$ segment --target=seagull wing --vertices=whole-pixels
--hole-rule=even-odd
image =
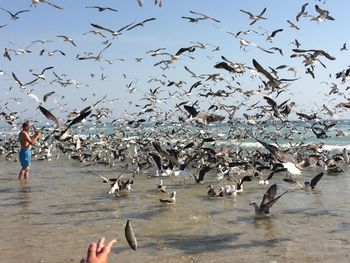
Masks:
[[[273,78],[271,74],[264,69],[254,58],[253,60],[253,64],[255,68],[256,68],[258,72],[262,73],[269,81],[274,82],[277,80]]]
[[[277,192],[277,185],[276,183],[269,187],[269,188],[264,195],[262,201],[260,205],[260,207],[267,204],[269,202],[273,200]]]
[[[318,174],[311,180],[310,185],[311,189],[314,189],[320,179],[323,177],[324,173],[322,172]]]
[[[45,108],[43,106],[39,105],[39,108],[42,113],[43,113],[46,118],[53,121],[57,126],[57,127],[61,127],[60,126],[58,119],[49,111]]]
[[[192,106],[184,105],[185,110],[189,112],[192,117],[196,117],[199,112],[193,107]]]
[[[91,110],[87,110],[89,111],[82,112],[74,119],[71,121],[67,127],[67,129],[68,129],[75,124],[79,123],[80,122],[84,119],[91,114],[92,111]]]
[[[115,32],[113,30],[100,26],[101,25],[91,23],[91,27],[92,26],[99,29],[104,30],[113,34]]]
[[[53,92],[50,92],[44,95],[43,97],[43,101],[46,102],[47,98],[55,93],[55,91],[51,91]]]
[[[266,10],[266,6],[259,15],[260,18],[265,12]]]
[[[86,171],[97,176],[101,178],[102,180],[103,178],[103,183],[108,183],[109,182],[109,178],[108,180],[107,178],[103,176],[98,173],[91,171]]]

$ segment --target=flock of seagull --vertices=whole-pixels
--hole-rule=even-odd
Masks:
[[[159,202],[165,205],[175,205],[177,192],[169,190],[164,183],[167,178],[180,178],[180,183],[205,184],[207,174],[217,175],[219,185],[224,178],[229,182],[217,190],[211,182],[207,187],[208,198],[243,195],[243,184],[256,182],[261,187],[269,187],[264,195],[260,204],[253,202],[256,217],[268,217],[271,206],[291,190],[315,191],[318,183],[324,174],[333,175],[341,174],[349,163],[349,157],[346,148],[340,153],[332,153],[324,149],[322,144],[308,144],[303,141],[312,135],[316,139],[326,139],[331,136],[344,136],[345,132],[340,129],[332,118],[339,112],[350,108],[350,101],[342,87],[350,78],[350,68],[336,72],[329,95],[337,96],[341,101],[332,110],[325,103],[322,110],[308,114],[303,111],[295,111],[296,103],[290,98],[280,102],[278,96],[289,93],[291,84],[300,78],[297,69],[286,64],[274,68],[267,66],[253,58],[251,65],[232,61],[225,56],[220,56],[221,61],[213,65],[214,73],[198,74],[185,65],[185,71],[194,82],[189,84],[184,80],[173,80],[166,75],[181,58],[194,59],[199,50],[209,50],[212,55],[221,50],[219,46],[192,41],[191,45],[179,48],[177,52],[169,52],[165,47],[146,51],[144,55],[154,58],[162,57],[153,66],[163,72],[160,76],[151,77],[147,83],[158,85],[146,93],[139,104],[134,104],[138,111],[127,118],[113,118],[111,110],[105,105],[114,101],[106,95],[82,110],[70,111],[65,122],[46,106],[48,100],[56,96],[56,91],[47,92],[41,100],[35,94],[35,84],[43,82],[64,87],[82,85],[65,74],[56,74],[53,66],[30,71],[34,78],[24,82],[15,72],[0,71],[0,76],[8,75],[22,92],[37,102],[37,109],[49,122],[34,128],[42,130],[43,138],[33,148],[33,158],[49,161],[64,155],[81,163],[82,167],[111,185],[109,192],[119,199],[132,190],[132,186],[143,173],[161,180],[155,189],[168,196],[159,198]],[[189,10],[190,15],[184,15],[180,18],[195,24],[205,20],[214,23],[214,27],[238,40],[242,53],[250,46],[268,54],[284,54],[286,50],[276,46],[267,49],[244,38],[250,34],[263,35],[267,43],[272,43],[278,34],[282,34],[283,28],[261,33],[252,28],[245,31],[231,32],[217,26],[222,21],[207,14]],[[92,29],[83,35],[91,34],[105,39],[98,54],[88,53],[76,56],[76,60],[90,60],[112,64],[112,60],[105,59],[103,55],[120,36],[138,27],[145,27],[156,23],[157,18],[153,17],[137,22],[127,23],[117,30],[91,22]],[[294,39],[290,58],[301,58],[305,73],[314,78],[318,66],[328,67],[321,59],[331,62],[337,59],[324,50],[311,48],[301,49],[299,40]],[[320,8],[319,3],[312,8],[310,3],[305,3],[295,17],[295,21],[287,20],[289,27],[295,30],[302,30],[298,24],[303,19],[320,22],[335,21],[328,10]],[[10,110],[12,101],[21,102],[21,98],[1,99],[0,115],[9,126],[20,127],[19,113]],[[17,160],[19,146],[17,136],[5,135],[0,147],[0,154],[6,160]],[[256,15],[247,10],[239,10],[248,16],[250,27],[268,19],[266,7]],[[99,165],[114,167],[120,174],[114,178],[107,178],[89,168]],[[255,89],[244,89],[237,79],[249,74],[260,82]],[[11,63],[13,55],[30,54],[30,49],[19,49],[5,48],[3,56],[7,63]],[[14,21],[29,14],[30,10],[10,11],[6,8],[0,7]],[[65,51],[42,48],[38,56],[66,56]],[[324,170],[304,183],[299,182],[304,170]],[[160,110],[159,104],[172,99],[177,101],[176,106],[166,111]],[[46,4],[61,11],[65,9],[47,0],[32,0],[33,5]],[[99,12],[119,12],[114,7],[86,6]],[[74,47],[79,46],[70,36],[55,35]],[[135,81],[126,84],[130,97],[137,88]],[[244,142],[252,142],[262,147],[250,149],[239,145]],[[277,195],[279,183],[286,183],[290,189]],[[293,78],[279,78],[282,70],[295,73]],[[32,40],[31,46],[47,44],[51,40]],[[225,102],[234,96],[243,98],[234,105]],[[274,180],[276,174],[283,175],[283,179],[269,186],[270,180]],[[205,99],[211,103],[208,109],[204,110],[200,99]],[[250,105],[249,100],[256,97],[262,99]],[[291,114],[295,114],[299,121],[288,120]],[[235,116],[236,112],[245,109],[241,118]],[[340,52],[347,52],[345,43],[340,47]],[[52,72],[54,79],[48,82],[48,72]],[[226,133],[221,132],[220,124],[227,128]],[[224,87],[216,90],[217,83],[223,83]],[[156,0],[155,4],[162,8],[163,2]],[[57,101],[58,109],[66,106]],[[321,118],[323,111],[330,120]],[[144,3],[138,0],[137,4],[142,7]],[[281,146],[280,140],[289,142]],[[296,141],[295,135],[304,138]],[[107,78],[102,73],[101,80]],[[142,64],[142,58],[136,58]]]

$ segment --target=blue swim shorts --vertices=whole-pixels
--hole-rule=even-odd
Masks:
[[[21,164],[22,168],[26,168],[26,167],[30,166],[31,162],[31,156],[32,154],[31,149],[27,149],[23,148],[25,149],[22,148],[19,153],[19,157]]]

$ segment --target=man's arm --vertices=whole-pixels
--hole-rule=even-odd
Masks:
[[[27,134],[29,133],[23,132],[22,135],[24,135],[24,139],[26,143],[27,141],[30,145],[34,145],[36,143],[40,136],[40,132],[35,132],[35,134],[31,137]]]

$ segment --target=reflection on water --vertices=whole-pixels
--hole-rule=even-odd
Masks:
[[[347,262],[349,258],[350,234],[348,194],[350,177],[348,173],[335,177],[325,176],[319,183],[319,191],[314,193],[306,193],[302,191],[290,191],[271,208],[271,219],[255,219],[253,209],[248,203],[254,200],[259,203],[266,189],[258,186],[256,181],[247,184],[245,192],[235,197],[217,198],[207,198],[207,184],[212,183],[216,189],[227,182],[217,182],[214,174],[208,174],[203,185],[194,185],[191,181],[186,185],[180,185],[176,179],[163,179],[168,191],[177,191],[177,203],[171,207],[161,204],[157,199],[167,197],[156,189],[158,179],[149,177],[145,174],[135,177],[133,188],[130,194],[122,198],[113,198],[107,194],[109,185],[101,183],[97,177],[87,173],[74,162],[66,161],[34,162],[31,178],[26,182],[19,182],[14,171],[18,170],[18,164],[0,162],[0,205],[2,213],[0,224],[0,250],[2,257],[1,262],[78,262],[81,257],[85,255],[88,243],[106,235],[106,239],[116,238],[120,241],[111,254],[111,262],[273,262]],[[131,220],[140,246],[136,252],[130,249],[124,237],[124,229],[127,218]],[[115,177],[115,171],[102,168],[99,172],[107,177]],[[275,178],[281,189],[287,187]],[[312,175],[313,171],[306,172],[303,176]]]

